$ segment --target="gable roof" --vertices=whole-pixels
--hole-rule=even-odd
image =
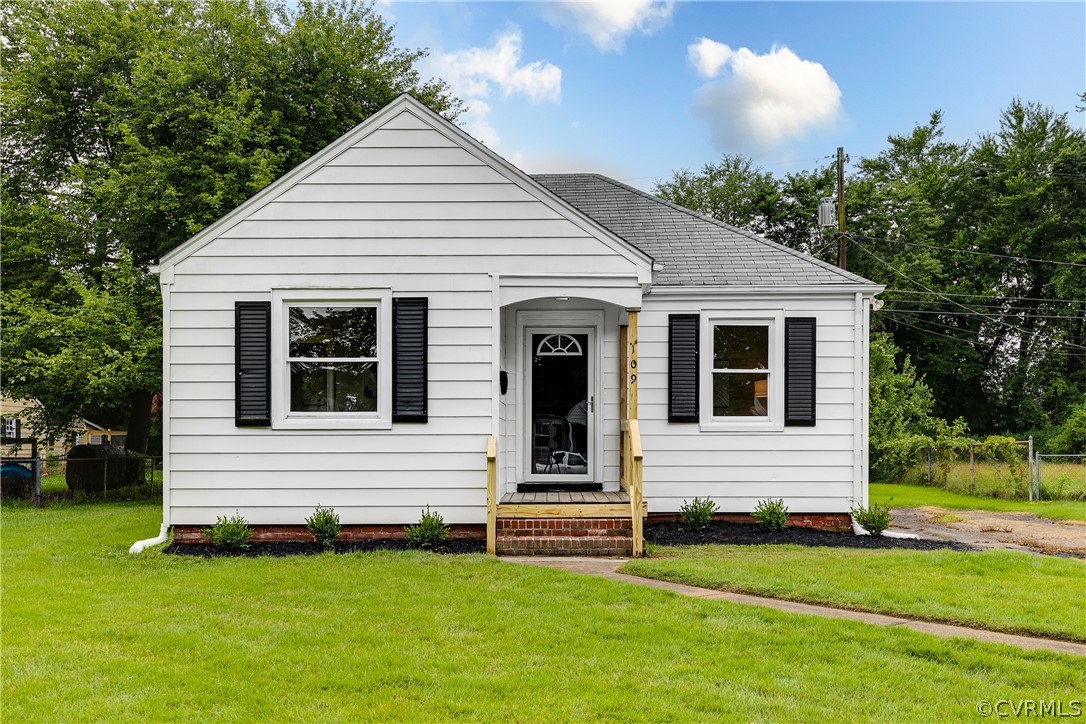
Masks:
[[[279,197],[288,190],[321,168],[402,113],[408,113],[483,162],[547,206],[636,265],[639,279],[649,282],[653,260],[651,256],[540,185],[529,176],[409,94],[404,93],[349,131],[222,217],[162,256],[156,271],[172,267]]]
[[[544,187],[655,259],[654,284],[661,286],[723,287],[730,286],[777,286],[876,285],[870,281],[750,232],[699,214],[598,174],[545,174],[532,177]]]

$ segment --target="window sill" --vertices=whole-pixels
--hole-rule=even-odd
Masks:
[[[768,420],[758,421],[730,421],[714,420],[699,422],[699,431],[710,433],[751,433],[784,432],[784,424]]]
[[[392,428],[392,420],[385,418],[362,418],[332,417],[324,418],[307,417],[303,418],[289,418],[274,420],[272,429],[295,430],[388,430]]]

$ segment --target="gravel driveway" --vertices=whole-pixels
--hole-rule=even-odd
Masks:
[[[916,508],[892,508],[893,529],[917,534],[923,538],[957,542],[981,548],[1000,548],[1086,558],[1086,523],[1077,521],[1061,521],[1042,518],[1026,513],[1008,513],[972,510],[951,510],[933,506]]]

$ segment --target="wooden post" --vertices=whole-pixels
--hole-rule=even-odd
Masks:
[[[487,461],[486,465],[487,475],[487,515],[486,544],[487,554],[496,555],[497,489],[496,440],[494,435],[489,435],[487,443]]]
[[[628,383],[628,325],[619,325],[619,378],[620,382],[619,397],[619,416],[620,422],[628,419],[627,401]],[[619,462],[620,480],[620,489],[627,479],[625,473],[626,437],[628,433],[627,429],[620,424],[620,441],[619,450],[620,458]]]
[[[636,420],[638,416],[637,406],[638,402],[638,372],[637,368],[638,362],[637,346],[638,342],[638,314],[641,308],[627,308],[628,316],[627,343],[627,419]]]
[[[975,470],[974,447],[974,443],[970,443],[970,478],[969,493],[972,495],[975,491]]]

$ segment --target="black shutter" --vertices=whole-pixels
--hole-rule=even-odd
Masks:
[[[235,422],[237,426],[270,426],[271,389],[270,380],[270,326],[271,302],[235,302],[236,385],[235,392]]]
[[[14,428],[15,438],[22,438],[21,431],[21,418],[15,418],[14,424]]]
[[[669,381],[668,418],[669,422],[699,422],[699,407],[698,403],[699,391],[699,332],[700,324],[699,315],[692,314],[669,315]]]
[[[426,422],[428,417],[427,353],[428,301],[426,297],[394,298],[393,303],[392,418],[394,422]]]
[[[786,318],[785,323],[785,426],[814,426],[816,422],[816,318]]]

